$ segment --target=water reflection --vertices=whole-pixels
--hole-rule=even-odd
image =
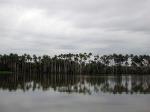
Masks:
[[[108,93],[113,94],[123,94],[121,93],[130,94],[136,93],[141,94],[149,94],[150,92],[150,76],[141,76],[137,75],[133,76],[94,76],[91,77],[87,76],[83,76],[63,75],[48,75],[44,74],[40,75],[34,74],[31,75],[27,74],[24,75],[20,74],[10,74],[6,75],[2,74],[4,75],[0,75],[0,90],[4,90],[13,91],[21,90],[25,92],[30,90],[34,91],[36,90],[49,91],[53,91],[69,93],[73,93],[92,94]]]

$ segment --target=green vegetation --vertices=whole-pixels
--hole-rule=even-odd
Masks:
[[[0,71],[0,74],[11,74],[13,72],[7,71]]]
[[[38,73],[57,74],[87,74],[91,75],[100,74],[150,74],[150,56],[148,55],[135,55],[131,54],[131,55],[126,54],[126,55],[119,54],[105,55],[101,56],[97,55],[93,56],[92,53],[88,53],[70,54],[72,53],[66,54],[62,54],[51,57],[47,55],[40,56],[25,54],[20,56],[17,54],[10,53],[12,54],[6,55],[7,54],[1,55],[0,56],[0,71],[9,71],[17,73]]]

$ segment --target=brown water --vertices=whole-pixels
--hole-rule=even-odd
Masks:
[[[92,76],[93,77],[85,76],[80,76],[58,75],[26,75],[21,75],[12,74],[8,75],[0,75],[0,112],[49,112],[47,111],[54,112],[111,112],[150,112],[150,76],[147,75],[143,76],[138,75],[138,76]]]

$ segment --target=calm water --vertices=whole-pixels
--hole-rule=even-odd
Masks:
[[[94,76],[90,77],[86,76],[79,76],[59,75],[55,76],[49,75],[21,75],[9,74],[11,75],[0,75],[0,112],[150,112],[150,76],[119,76]]]

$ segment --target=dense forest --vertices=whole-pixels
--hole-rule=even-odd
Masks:
[[[52,57],[47,55],[39,56],[34,55],[32,56],[28,54],[21,55],[10,53],[12,54],[6,55],[7,54],[0,55],[0,71],[9,71],[15,73],[36,73],[57,74],[79,74],[86,75],[113,74],[150,74],[150,56],[148,55],[135,55],[131,54],[131,55],[126,54],[126,55],[119,54],[105,55],[101,55],[103,56],[97,55],[93,56],[92,53],[88,53],[70,54],[72,53],[67,54],[63,54],[52,56]]]

